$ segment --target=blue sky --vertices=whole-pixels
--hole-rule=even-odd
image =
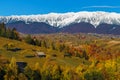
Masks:
[[[72,12],[87,11],[103,11],[112,12],[116,12],[120,13],[120,0],[0,0],[0,16],[16,15],[23,15],[38,14],[46,14],[52,12],[59,13]]]

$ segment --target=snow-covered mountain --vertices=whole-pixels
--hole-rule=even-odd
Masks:
[[[99,25],[104,23],[111,24],[120,25],[120,15],[119,13],[101,12],[103,11],[94,12],[90,12],[85,11],[81,12],[78,12],[74,13],[76,12],[62,13],[53,13],[38,15],[23,15],[19,16],[15,15],[11,16],[0,16],[0,22],[3,22],[7,24],[19,21],[22,21],[26,23],[27,24],[31,23],[32,22],[43,22],[49,24],[51,26],[62,28],[71,24],[77,23],[84,22],[92,24],[95,28]]]
[[[96,12],[89,12],[85,11],[83,12],[79,12],[59,13],[53,13],[38,15],[23,15],[19,16],[15,15],[11,16],[0,16],[0,22],[4,22],[7,26],[8,27],[12,28],[16,28],[19,32],[32,34],[39,33],[51,33],[62,32],[77,33],[81,32],[86,33],[93,33],[112,34],[116,34],[120,35],[120,13],[108,12],[104,12],[100,11]]]

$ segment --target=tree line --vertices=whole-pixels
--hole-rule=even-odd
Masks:
[[[5,37],[11,39],[19,40],[19,34],[15,28],[11,29],[6,27],[4,23],[0,23],[0,35],[1,37]]]

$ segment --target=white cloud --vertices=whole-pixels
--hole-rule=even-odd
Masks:
[[[82,7],[85,8],[120,8],[120,6],[85,6],[87,7]]]

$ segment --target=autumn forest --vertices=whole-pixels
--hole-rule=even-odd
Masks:
[[[5,23],[1,23],[0,26],[0,80],[119,80],[120,78],[120,36],[118,35],[112,35],[108,34],[108,35],[103,34],[87,33],[73,33],[75,34],[65,33],[45,34],[24,34],[20,33],[14,28],[11,29],[6,27]]]

